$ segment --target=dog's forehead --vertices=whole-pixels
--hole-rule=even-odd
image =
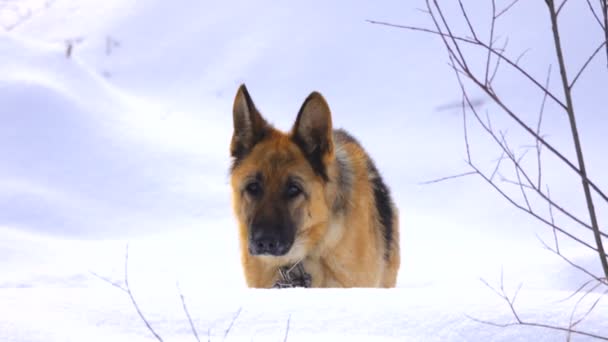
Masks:
[[[260,172],[264,175],[274,177],[283,175],[287,176],[295,171],[302,173],[312,172],[305,157],[297,145],[291,141],[288,137],[261,142],[253,150],[249,159],[258,167]]]

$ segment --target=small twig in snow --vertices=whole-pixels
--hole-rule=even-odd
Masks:
[[[235,322],[239,316],[242,310],[242,307],[240,307],[233,317],[231,322],[227,329],[225,331],[223,338],[224,341],[230,332]]]
[[[200,342],[200,337],[199,339],[198,333],[195,327],[194,326],[191,316],[187,308],[186,302],[182,292],[179,286],[179,283],[175,283],[182,303],[183,309],[187,317],[193,334],[198,342]]]
[[[140,318],[145,324],[147,328],[154,336],[158,341],[163,342],[162,338],[152,327],[140,309],[136,301],[130,288],[128,276],[128,264],[129,250],[129,246],[127,243],[125,254],[124,277],[124,287],[105,278],[100,276],[95,273],[91,272],[93,275],[119,289],[126,293],[129,297]]]
[[[285,334],[284,337],[283,342],[286,342],[288,338],[290,327],[291,312],[290,314],[287,321]]]

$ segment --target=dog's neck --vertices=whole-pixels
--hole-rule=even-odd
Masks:
[[[283,266],[278,269],[279,274],[279,278],[274,285],[273,288],[289,288],[302,287],[307,288],[311,287],[312,283],[312,279],[310,275],[304,269],[302,261],[299,261],[293,265]]]

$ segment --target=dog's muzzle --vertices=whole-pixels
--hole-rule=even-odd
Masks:
[[[291,247],[291,244],[280,240],[284,240],[274,234],[267,234],[255,232],[250,238],[249,241],[249,251],[251,255],[266,255],[281,256],[287,254]]]

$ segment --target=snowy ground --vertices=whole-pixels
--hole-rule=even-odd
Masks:
[[[369,18],[423,25],[429,24],[413,5],[391,0],[381,6],[361,2],[284,4],[237,1],[218,3],[54,0],[0,2],[0,186],[0,341],[153,341],[126,294],[96,277],[94,273],[118,283],[124,280],[125,246],[129,244],[129,279],[134,295],[150,322],[167,341],[194,341],[176,288],[178,282],[202,340],[284,340],[286,333],[289,341],[331,340],[496,341],[564,341],[567,334],[536,327],[495,327],[475,321],[472,317],[497,323],[514,322],[507,304],[479,280],[500,286],[501,272],[506,292],[511,296],[523,284],[515,306],[524,320],[567,327],[578,296],[563,301],[588,278],[542,248],[535,235],[552,236],[503,201],[476,177],[424,187],[418,182],[464,171],[460,117],[454,112],[437,112],[435,108],[460,98],[437,40],[364,23]],[[302,100],[312,90],[322,91],[332,107],[335,125],[352,131],[367,147],[393,190],[402,214],[402,264],[397,290],[246,290],[238,259],[236,228],[230,212],[228,177],[228,148],[231,132],[231,104],[237,85],[245,81],[259,107],[280,129],[289,127]],[[585,134],[589,168],[598,174],[608,169],[603,153],[605,117],[589,115],[580,125]],[[607,336],[608,304],[605,297],[578,329]],[[564,243],[563,250],[576,262],[594,268],[595,255]],[[596,77],[608,78],[601,67],[588,81],[580,80],[586,96],[600,95]],[[574,317],[579,318],[602,294],[593,292],[581,304]],[[580,191],[564,186],[551,191],[556,198],[571,199]],[[558,136],[564,132],[556,119],[547,122],[548,135]],[[608,207],[599,205],[601,223],[608,221]],[[542,48],[531,52],[530,60],[544,60]],[[524,32],[524,44],[536,45],[535,36]],[[555,172],[546,176],[561,183],[562,174]],[[530,15],[524,26],[538,24]]]

